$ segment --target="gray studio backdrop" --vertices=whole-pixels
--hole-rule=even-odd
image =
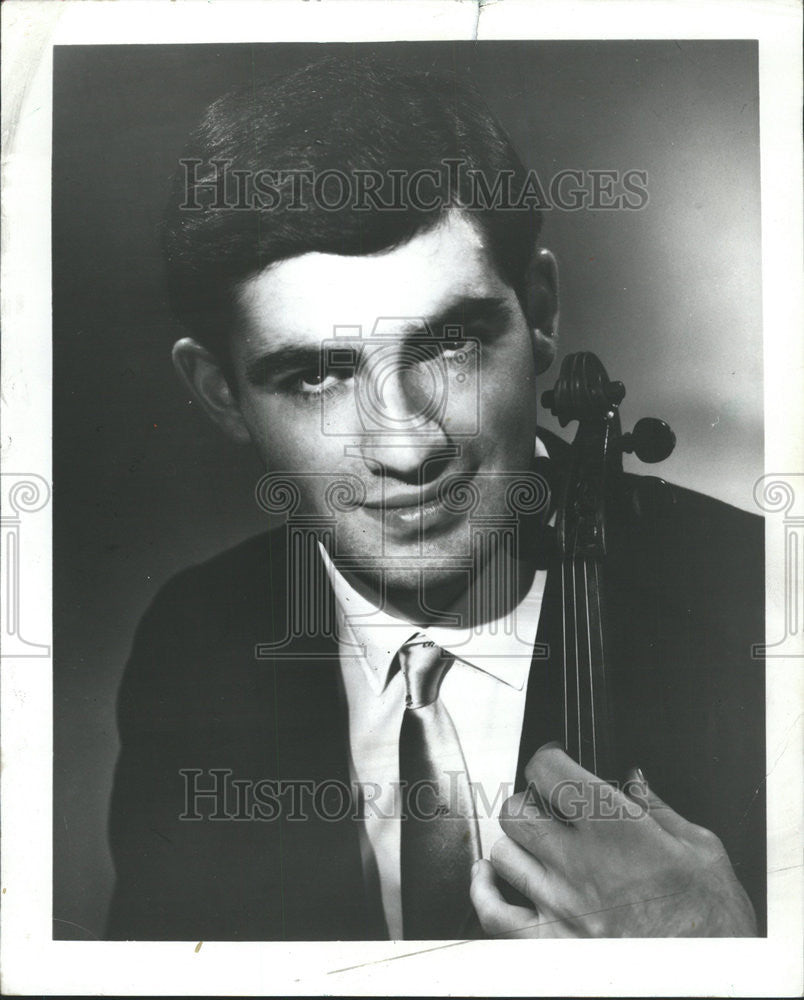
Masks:
[[[251,491],[260,470],[249,452],[230,447],[205,421],[172,375],[169,348],[179,334],[166,306],[156,227],[188,128],[208,102],[228,87],[303,64],[335,46],[283,45],[66,47],[55,51],[53,206],[55,776],[54,799],[54,937],[90,939],[101,935],[112,877],[104,824],[117,745],[113,701],[136,622],[158,587],[176,570],[212,554],[265,527]],[[447,65],[474,77],[526,161],[546,182],[560,170],[646,170],[649,201],[641,211],[548,211],[542,241],[557,254],[561,267],[561,351],[593,349],[629,391],[622,410],[626,427],[644,414],[666,417],[676,432],[679,445],[661,475],[752,510],[752,486],[763,470],[762,369],[757,54],[753,42],[416,43],[392,46],[398,54],[421,66]],[[557,364],[541,387],[552,385]]]

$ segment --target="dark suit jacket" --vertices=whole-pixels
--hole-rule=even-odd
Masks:
[[[379,899],[364,890],[355,811],[339,801],[349,782],[348,726],[335,641],[320,633],[296,639],[273,659],[255,658],[255,647],[284,637],[295,585],[283,530],[252,539],[198,567],[181,572],[161,590],[139,625],[119,695],[120,750],[111,805],[110,836],[117,876],[106,936],[113,939],[270,940],[370,939],[387,936]],[[640,765],[655,791],[687,819],[715,831],[721,839],[764,927],[765,896],[764,731],[764,668],[750,652],[764,637],[763,523],[761,519],[675,486],[637,522],[619,526],[606,567],[609,654],[621,761]],[[533,660],[520,755],[520,788],[524,764],[541,743],[560,735],[556,722],[560,699],[556,672],[561,638],[557,573],[549,573],[538,640],[550,643],[551,657]],[[241,801],[231,783],[226,804],[197,799],[197,813],[232,818],[185,819],[188,782],[209,789],[216,769],[241,782]],[[326,783],[318,804],[332,819],[319,818],[299,782]],[[280,815],[270,796],[276,780],[287,782]]]

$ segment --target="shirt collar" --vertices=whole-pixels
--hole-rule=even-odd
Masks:
[[[470,629],[436,627],[422,628],[386,612],[357,592],[335,566],[321,543],[318,547],[337,601],[341,658],[354,656],[362,665],[371,688],[378,696],[387,686],[396,654],[402,644],[419,632],[449,652],[459,660],[496,678],[520,691],[528,677],[540,616],[547,571],[537,570],[528,592],[517,606],[501,618]],[[537,437],[535,452],[537,457],[547,456],[543,443]]]
[[[389,614],[358,593],[334,565],[324,547],[319,543],[320,552],[337,601],[338,610],[340,657],[355,657],[364,665],[367,678],[374,692],[380,695],[390,679],[392,666],[398,649],[414,635],[420,633],[454,655],[458,660],[487,673],[520,691],[528,675],[540,616],[546,571],[537,570],[529,590],[519,605],[503,617],[474,628],[458,629],[438,626],[422,627]]]

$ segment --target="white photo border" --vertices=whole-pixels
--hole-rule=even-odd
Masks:
[[[802,272],[800,112],[801,8],[796,1],[702,0],[691,2],[583,0],[500,0],[488,3],[450,0],[212,0],[121,0],[117,2],[12,0],[2,6],[3,60],[2,473],[34,482],[44,503],[26,517],[23,574],[26,602],[19,609],[19,630],[33,643],[52,648],[51,511],[46,489],[51,480],[51,346],[50,209],[53,45],[76,44],[493,39],[692,38],[759,39],[765,373],[766,472],[787,480],[802,468],[800,385],[802,366]],[[767,660],[769,936],[757,940],[541,941],[537,962],[528,941],[493,941],[417,945],[411,942],[215,943],[64,942],[52,940],[52,656],[19,654],[5,646],[2,665],[3,804],[2,875],[2,985],[3,993],[157,995],[658,995],[799,995],[801,990],[802,654]],[[770,514],[767,531],[767,635],[770,642],[785,632],[786,586],[781,518]],[[5,614],[15,597],[4,571],[2,605]],[[4,520],[3,554],[7,569],[10,553]]]

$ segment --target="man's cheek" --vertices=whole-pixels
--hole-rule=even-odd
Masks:
[[[521,464],[524,456],[526,461],[532,454],[533,438],[536,429],[535,404],[531,407],[529,396],[518,392],[516,386],[512,386],[512,391],[505,396],[499,396],[493,400],[492,404],[484,407],[481,433],[486,454],[499,458],[502,467],[513,472],[525,467]]]
[[[327,446],[332,444],[321,433],[319,413],[313,415],[298,412],[289,404],[264,408],[251,415],[249,426],[263,462],[269,470],[295,471],[320,470],[327,468]]]

